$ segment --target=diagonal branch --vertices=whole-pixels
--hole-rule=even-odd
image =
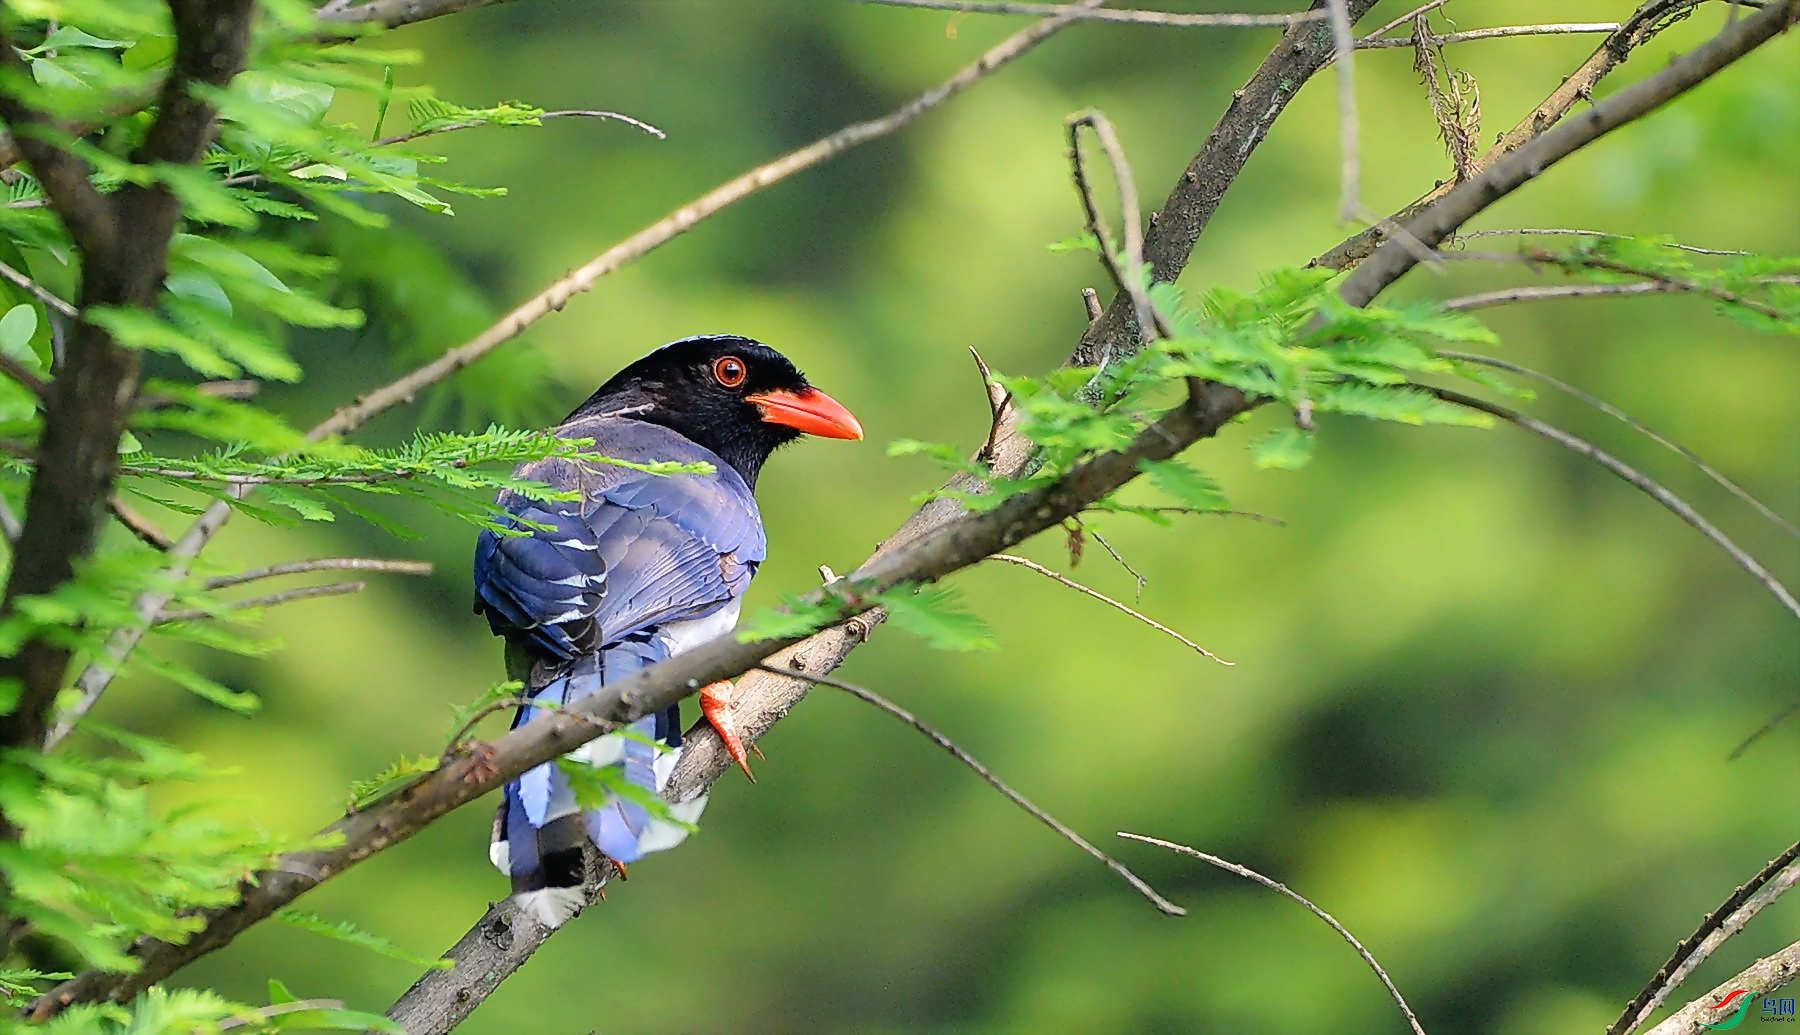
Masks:
[[[1705,959],[1765,907],[1800,882],[1800,843],[1796,843],[1779,855],[1704,918],[1698,929],[1678,944],[1674,953],[1637,995],[1608,1029],[1606,1035],[1629,1035],[1645,1022]]]
[[[463,11],[509,2],[511,0],[371,0],[356,6],[329,5],[318,12],[320,22],[349,25],[377,25],[391,29]]]
[[[1758,961],[1663,1021],[1648,1035],[1702,1035],[1715,1028],[1719,1020],[1718,1007],[1735,994],[1747,994],[1753,998],[1767,995],[1800,977],[1800,942],[1796,942]]]
[[[1224,659],[1177,631],[1145,615],[1129,606],[1030,559],[1016,555],[997,553],[987,559],[1026,568],[1115,608],[1143,624],[1174,639],[1200,655],[1225,666],[1235,666],[1234,662]]]
[[[1071,17],[1081,20],[1107,23],[1175,27],[1221,28],[1228,27],[1275,27],[1290,29],[1297,24],[1320,19],[1324,13],[1318,10],[1293,14],[1189,13],[1098,8],[1075,4],[1029,3],[982,0],[859,0],[869,5],[941,10],[970,13],[1043,17]]]

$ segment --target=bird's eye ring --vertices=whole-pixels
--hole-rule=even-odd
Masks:
[[[745,382],[747,375],[746,364],[737,356],[726,356],[715,361],[713,368],[715,379],[723,386],[729,388],[737,388]]]

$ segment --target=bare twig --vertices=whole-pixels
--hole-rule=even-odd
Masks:
[[[1651,497],[1725,551],[1735,562],[1768,590],[1791,613],[1800,619],[1800,601],[1769,571],[1684,500],[1646,475],[1596,446],[1564,430],[1503,406],[1445,388],[1420,386],[1441,399],[1486,413],[1548,439],[1594,462]]]
[[[1399,16],[1368,33],[1358,40],[1358,48],[1362,47],[1366,42],[1382,38],[1389,32],[1403,25],[1415,24],[1416,20],[1446,5],[1451,0],[1428,0],[1430,1],[1404,14]]]
[[[47,398],[50,384],[12,356],[0,351],[0,372],[11,378],[41,401]]]
[[[1440,34],[1433,33],[1427,36],[1371,38],[1366,37],[1357,41],[1356,49],[1374,49],[1412,47],[1421,42],[1434,46],[1481,40],[1530,36],[1611,33],[1622,28],[1621,23],[1552,23],[1546,24],[1504,26]]]
[[[1630,283],[1584,283],[1560,285],[1537,285],[1498,289],[1450,299],[1442,303],[1442,308],[1453,311],[1469,311],[1524,302],[1545,301],[1572,298],[1624,296],[1664,293],[1676,293],[1682,289],[1665,283],[1651,282]]]
[[[1734,761],[1743,755],[1748,749],[1791,717],[1800,713],[1800,701],[1795,701],[1764,722],[1759,728],[1750,734],[1736,746],[1728,756],[1728,761]]]
[[[954,741],[911,713],[871,690],[827,677],[771,665],[757,665],[757,669],[785,678],[803,680],[843,691],[907,724],[954,757],[1014,804],[1113,871],[1147,899],[1161,912],[1170,916],[1184,916],[1186,911],[1161,895],[1126,867],[1016,791]]]
[[[1090,8],[1068,4],[989,2],[982,0],[859,0],[870,5],[929,9],[988,14],[1045,17],[1070,17],[1078,20],[1151,26],[1216,28],[1231,27],[1276,27],[1286,29],[1296,24],[1319,19],[1324,13],[1315,11],[1272,15],[1229,13],[1179,13],[1155,11]]]
[[[279,1003],[260,1008],[243,1015],[226,1019],[218,1023],[217,1030],[226,1031],[260,1024],[270,1018],[299,1012],[337,1010],[344,1009],[344,1001],[327,999],[311,999]]]
[[[1346,941],[1375,973],[1404,1016],[1414,1035],[1426,1035],[1420,1022],[1386,971],[1369,950],[1331,914],[1280,882],[1239,864],[1177,843],[1133,833],[1119,832],[1118,836],[1156,846],[1196,858],[1216,867],[1253,881],[1280,893],[1298,903],[1326,923]]]
[[[159,551],[168,551],[173,545],[173,540],[152,522],[126,503],[116,492],[108,499],[108,509],[115,519],[143,543]]]
[[[68,318],[76,318],[80,314],[76,307],[55,294],[21,271],[0,261],[0,276],[14,283],[41,301],[49,308]]]
[[[1503,370],[1533,379],[1550,386],[1625,424],[1659,444],[1683,457],[1708,477],[1790,535],[1800,537],[1800,527],[1796,527],[1689,449],[1665,437],[1621,409],[1568,383],[1543,372],[1495,357],[1447,350],[1439,354],[1452,359]],[[1649,285],[1619,285],[1624,286],[1653,286]]]
[[[350,570],[424,576],[431,575],[434,569],[430,562],[365,558],[326,558],[313,560],[284,563],[246,571],[208,580],[207,589],[220,589],[275,577],[322,571]]]
[[[988,560],[1003,562],[1026,568],[1115,608],[1143,624],[1168,636],[1199,654],[1223,665],[1232,667],[1235,663],[1222,658],[1175,630],[1147,616],[1127,605],[1049,568],[1027,558],[1015,555],[1001,553],[992,555]]]
[[[231,612],[262,609],[301,600],[323,597],[353,594],[366,588],[367,583],[362,580],[303,587],[272,594],[232,601],[215,610],[195,609],[162,612],[157,619],[158,624],[206,620],[220,617]]]
[[[1073,180],[1084,209],[1089,231],[1094,235],[1104,264],[1117,290],[1131,300],[1134,320],[1145,341],[1170,337],[1169,329],[1150,302],[1143,273],[1143,230],[1138,195],[1123,148],[1111,123],[1103,113],[1090,109],[1069,118],[1066,123]],[[1109,161],[1120,198],[1122,227],[1120,249],[1115,250],[1088,177],[1081,144],[1081,129],[1085,126],[1093,131]],[[1103,356],[1098,365],[1105,366],[1109,357]]]
[[[1456,240],[1469,240],[1500,236],[1570,236],[1622,240],[1632,239],[1629,235],[1574,228],[1506,228],[1459,232],[1456,236]],[[1663,246],[1704,255],[1723,256],[1743,256],[1751,254],[1742,250],[1714,249],[1663,241]]]
[[[1735,994],[1746,994],[1752,998],[1768,995],[1800,977],[1800,942],[1796,942],[1758,961],[1657,1025],[1647,1035],[1704,1035],[1722,1020],[1717,1009],[1718,1005]]]
[[[1148,579],[1138,571],[1097,531],[1088,528],[1087,532],[1118,565],[1133,578],[1135,583],[1134,600],[1141,601],[1143,591],[1147,585]]]
[[[509,2],[511,0],[371,0],[356,6],[342,6],[330,5],[319,12],[319,20],[328,23],[355,25],[380,25],[390,29],[468,10]]]
[[[625,123],[659,139],[667,139],[667,134],[652,124],[625,114],[604,110],[571,109],[544,112],[539,119],[551,119],[577,117],[594,118]],[[375,148],[396,145],[438,134],[493,125],[482,121],[448,123],[421,130],[414,130],[376,140],[370,147]]]
[[[1747,924],[1753,917],[1800,881],[1800,842],[1796,842],[1770,862],[1749,881],[1739,887],[1717,908],[1707,915],[1697,929],[1678,944],[1674,953],[1630,1003],[1609,1028],[1606,1035],[1629,1035],[1644,1023],[1706,958]]]

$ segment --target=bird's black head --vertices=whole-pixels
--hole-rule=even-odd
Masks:
[[[862,439],[861,425],[845,407],[812,386],[787,357],[758,341],[738,336],[716,335],[687,338],[665,345],[620,371],[578,408],[569,418],[612,416],[663,425],[710,450],[737,470],[753,488],[762,465],[773,451],[804,434],[843,439]]]

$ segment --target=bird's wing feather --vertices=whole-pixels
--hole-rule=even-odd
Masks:
[[[580,493],[580,501],[544,502],[506,493],[500,501],[520,535],[483,532],[475,558],[476,610],[486,613],[495,632],[521,641],[541,656],[565,660],[612,644],[665,622],[704,617],[739,597],[767,550],[754,498],[740,477],[714,455],[668,429],[633,421],[592,420],[558,430],[567,438],[594,438],[596,452],[638,462],[665,460],[712,463],[713,474],[654,475],[618,466],[558,459],[523,465],[517,474]]]

